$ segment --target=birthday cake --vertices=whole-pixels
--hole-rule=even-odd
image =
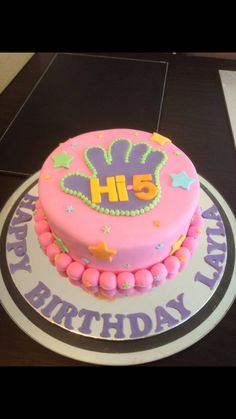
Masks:
[[[200,184],[196,170],[190,159],[169,139],[157,133],[151,133],[129,129],[113,129],[86,133],[63,142],[49,155],[42,167],[39,177],[39,199],[36,203],[35,220],[35,228],[41,248],[61,275],[67,277],[75,285],[79,284],[85,289],[95,293],[100,292],[110,295],[128,295],[147,291],[172,279],[186,267],[198,244],[203,222],[199,206]]]

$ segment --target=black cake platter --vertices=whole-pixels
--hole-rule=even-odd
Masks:
[[[86,292],[79,286],[72,285],[68,279],[59,275],[40,248],[34,229],[33,206],[38,193],[38,172],[21,185],[10,198],[1,212],[0,233],[1,262],[0,287],[0,297],[2,305],[15,323],[34,340],[51,350],[65,356],[76,360],[103,365],[123,365],[142,364],[170,356],[192,345],[203,337],[217,325],[232,305],[236,295],[235,245],[236,225],[234,215],[222,196],[208,181],[200,176],[201,186],[200,204],[204,218],[204,226],[199,245],[187,268],[178,274],[175,279],[166,281],[165,285],[154,287],[150,292],[116,298],[98,297],[91,293]]]

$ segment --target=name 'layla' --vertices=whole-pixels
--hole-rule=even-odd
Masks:
[[[179,294],[176,298],[169,301],[164,306],[159,306],[155,307],[152,318],[146,313],[142,312],[127,314],[127,315],[119,313],[115,314],[107,313],[102,313],[95,311],[82,308],[79,311],[76,306],[66,301],[62,300],[59,296],[52,294],[51,290],[46,286],[43,282],[39,281],[36,287],[24,295],[29,303],[46,317],[50,319],[55,323],[64,327],[70,330],[79,330],[80,334],[91,335],[95,324],[97,330],[97,322],[99,322],[100,336],[104,338],[112,338],[112,334],[117,339],[123,339],[127,337],[131,339],[143,337],[153,333],[158,333],[165,328],[171,328],[189,317],[192,312],[184,306],[184,293]],[[83,320],[78,321],[79,317]]]
[[[22,208],[26,209],[30,209],[32,212],[35,208],[35,201],[39,198],[28,194],[24,196],[24,197],[16,211],[8,230],[8,234],[14,236],[15,241],[11,242],[7,242],[6,248],[8,252],[13,251],[18,260],[16,263],[10,263],[9,267],[12,274],[19,270],[25,270],[30,273],[32,272],[32,267],[31,269],[29,257],[27,253],[27,249],[26,240],[28,229],[27,223],[32,220],[32,215],[27,212],[23,211]]]
[[[223,222],[221,217],[216,206],[214,204],[212,207],[206,210],[202,214],[203,218],[216,221],[216,227],[218,228],[207,227],[206,231],[208,244],[207,249],[207,256],[204,257],[204,261],[214,269],[213,278],[202,274],[201,272],[197,272],[195,276],[195,281],[200,282],[205,285],[212,289],[214,288],[219,279],[223,269],[223,265],[225,261],[227,247],[226,242],[222,242],[222,237],[225,237],[225,231]],[[221,237],[221,241],[215,241],[215,236]]]

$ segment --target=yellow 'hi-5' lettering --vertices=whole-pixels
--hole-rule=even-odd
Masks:
[[[126,179],[124,175],[118,175],[114,177],[106,177],[106,185],[101,186],[98,178],[91,178],[90,183],[91,199],[93,203],[101,203],[101,195],[107,192],[108,196],[108,200],[111,202],[123,202],[129,200],[126,183]],[[135,196],[139,199],[144,200],[150,200],[154,198],[157,194],[157,187],[152,181],[152,174],[142,174],[140,175],[134,175],[132,188]]]

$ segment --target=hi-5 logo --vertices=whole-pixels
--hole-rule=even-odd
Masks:
[[[99,178],[91,178],[90,183],[91,199],[93,203],[102,203],[102,194],[108,194],[108,198],[109,202],[115,202],[119,201],[122,202],[129,201],[128,191],[132,189],[136,198],[143,200],[151,200],[157,196],[157,187],[152,181],[153,177],[152,174],[142,174],[140,175],[133,175],[133,180],[132,185],[126,185],[126,177],[123,175],[119,175],[111,177],[106,177],[106,186],[101,186]]]
[[[87,149],[84,155],[86,163],[92,173],[91,177],[79,172],[68,173],[61,181],[62,190],[67,193],[78,196],[81,199],[88,205],[96,210],[107,214],[132,216],[141,214],[152,209],[158,202],[160,198],[161,188],[159,181],[159,172],[162,167],[167,161],[167,155],[162,151],[152,148],[149,144],[141,143],[134,144],[126,139],[119,139],[112,142],[107,150],[95,146]]]

